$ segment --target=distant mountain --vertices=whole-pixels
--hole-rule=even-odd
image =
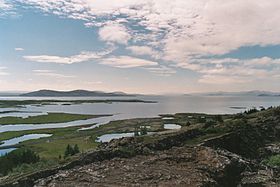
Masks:
[[[224,92],[222,91],[216,92],[200,93],[196,93],[192,95],[210,96],[251,96],[270,97],[274,96],[275,97],[280,96],[280,93],[266,91],[252,90],[254,91],[249,91],[233,92]]]
[[[24,92],[0,92],[0,97],[9,97],[18,96],[22,94]]]
[[[40,91],[36,91],[22,94],[19,96],[30,97],[108,97],[113,96],[117,97],[128,96],[136,96],[134,95],[128,94],[121,92],[112,92],[106,93],[108,92],[94,91],[82,90],[64,91],[46,90],[38,90]]]

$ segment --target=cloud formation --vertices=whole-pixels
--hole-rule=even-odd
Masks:
[[[12,5],[8,3],[8,2],[4,0],[0,0],[0,11],[1,9],[6,10],[11,9]]]
[[[99,58],[100,63],[114,67],[123,68],[150,66],[157,66],[149,70],[154,73],[163,72],[174,73],[172,66],[197,72],[201,77],[198,82],[203,83],[209,83],[219,79],[221,83],[238,83],[250,81],[267,76],[274,78],[280,73],[279,60],[267,57],[247,60],[237,59],[225,59],[213,58],[230,52],[244,46],[259,46],[280,45],[280,16],[279,12],[280,6],[280,0],[234,0],[176,0],[172,1],[164,0],[81,0],[15,0],[26,5],[33,6],[44,12],[60,16],[84,21],[86,27],[96,27],[101,41],[116,45],[127,45],[126,49],[139,58],[130,57],[129,54],[119,56],[109,57],[93,52],[82,52],[78,55],[66,57],[44,55],[36,56],[24,56],[25,60],[40,62],[71,64]],[[141,56],[147,56],[158,61],[140,59]],[[1,0],[0,7],[8,6],[5,1]]]
[[[157,51],[156,51],[150,47],[146,46],[130,46],[126,48],[128,50],[132,52],[132,54],[141,56],[146,55],[151,57],[155,59],[159,59],[160,57],[160,53]]]
[[[51,70],[33,70],[33,73],[38,76],[43,76],[57,78],[75,78],[75,76],[69,75],[60,74],[55,72]]]
[[[24,49],[22,48],[21,48],[18,47],[13,50],[17,51],[24,51]]]
[[[280,59],[273,59],[269,57],[261,57],[263,58],[245,59],[236,59],[232,58],[216,59],[193,59],[185,63],[180,63],[176,66],[186,69],[193,70],[203,75],[199,81],[201,83],[215,83],[219,84],[224,83],[224,84],[229,83],[241,83],[250,82],[254,80],[263,79],[268,77],[271,78],[277,78],[277,75],[279,75],[280,65]]]
[[[66,64],[70,64],[84,62],[96,59],[99,59],[111,53],[112,51],[112,49],[111,49],[101,52],[95,52],[85,51],[80,53],[80,54],[67,57],[57,56],[46,55],[30,56],[23,56],[24,59],[28,61],[44,63],[51,63]]]
[[[123,25],[116,24],[112,24],[110,25],[105,25],[104,27],[100,28],[99,32],[99,36],[101,40],[108,42],[110,42],[122,44],[127,44],[131,37],[128,31]]]
[[[222,54],[246,45],[263,45],[280,44],[280,39],[278,36],[280,29],[278,21],[280,17],[278,13],[280,6],[279,0],[270,0],[265,2],[261,0],[248,0],[245,2],[242,0],[230,1],[232,0],[218,0],[214,1],[204,0],[177,0],[173,1],[161,0],[145,0],[141,1],[133,0],[124,0],[120,1],[116,0],[49,0],[18,0],[25,4],[33,5],[44,11],[62,16],[66,16],[70,18],[83,20],[93,25],[101,27],[101,32],[105,39],[121,42],[117,36],[121,38],[129,36],[126,29],[119,23],[133,21],[136,26],[141,26],[150,33],[146,33],[146,39],[150,39],[151,35],[155,34],[162,37],[161,44],[166,55],[166,59],[177,59],[173,56],[183,59],[183,57],[195,55]],[[130,26],[128,30],[137,34],[137,30]],[[108,31],[111,31],[112,36],[108,36]]]
[[[10,74],[5,71],[5,70],[8,68],[4,67],[0,67],[0,76],[3,75],[8,75]]]
[[[120,56],[118,57],[112,57],[103,59],[100,63],[101,64],[110,66],[120,68],[129,68],[142,67],[153,66],[157,66],[158,64],[159,63],[147,60],[136,58],[128,56]]]
[[[153,67],[145,68],[152,73],[155,73],[156,75],[163,76],[172,76],[170,75],[177,73],[175,72],[177,71],[172,68],[165,66],[161,65],[157,67]]]

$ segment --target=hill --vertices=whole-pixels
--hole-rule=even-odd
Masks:
[[[280,96],[280,93],[276,92],[265,91],[253,90],[254,91],[249,91],[233,92],[225,92],[221,91],[217,92],[198,93],[194,93],[193,95],[206,96],[258,96],[262,97],[266,96],[267,97],[271,97]]]
[[[108,92],[94,91],[82,90],[64,91],[46,90],[38,90],[40,91],[36,91],[22,94],[19,96],[30,97],[108,97],[113,96],[117,97],[126,96],[136,96],[134,95],[128,94],[121,92],[112,92],[106,93]]]

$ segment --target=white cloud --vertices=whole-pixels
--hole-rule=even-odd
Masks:
[[[162,46],[166,60],[183,62],[187,57],[195,55],[212,55],[223,54],[242,46],[253,45],[265,45],[280,44],[280,39],[279,35],[280,27],[279,23],[280,15],[278,11],[280,7],[280,2],[277,0],[269,0],[265,2],[262,0],[249,0],[245,1],[241,0],[217,0],[213,1],[205,0],[177,0],[173,1],[163,0],[145,0],[141,1],[133,0],[73,0],[18,0],[23,3],[30,4],[39,8],[43,11],[75,19],[85,20],[88,25],[103,26],[100,31],[101,34],[100,38],[106,41],[110,41],[125,44],[130,38],[139,34],[137,29],[128,28],[134,35],[130,35],[125,27],[118,23],[123,21],[125,16],[127,22],[132,20],[137,21],[138,26],[142,26],[147,31],[151,31],[145,33],[143,40],[150,40],[152,34],[162,38],[158,44]],[[155,42],[154,40],[149,42]]]
[[[166,76],[171,76],[171,75],[176,73],[176,70],[175,70],[171,68],[166,66],[161,65],[157,67],[149,67],[144,69],[146,69],[152,73],[157,74],[155,75]]]
[[[34,74],[38,76],[44,76],[58,78],[75,78],[75,76],[69,75],[60,74],[55,72],[51,70],[33,70]]]
[[[253,80],[248,79],[244,79],[239,77],[231,76],[212,75],[203,75],[198,81],[199,83],[210,84],[237,84],[235,83],[239,84],[251,82]]]
[[[12,5],[5,0],[0,0],[0,9],[7,10],[12,8]]]
[[[221,79],[220,82],[236,83],[263,78],[267,76],[272,77],[276,77],[280,72],[279,64],[280,60],[266,57],[262,58],[245,60],[235,59],[205,59],[204,56],[217,56],[225,54],[244,46],[258,46],[280,45],[280,13],[279,15],[280,4],[280,0],[233,0],[176,0],[172,1],[166,0],[93,0],[17,0],[17,1],[34,6],[45,12],[50,13],[69,18],[83,20],[86,27],[95,27],[99,28],[99,38],[107,43],[124,44],[134,43],[126,48],[136,55],[147,55],[154,59],[170,62],[175,66],[191,70],[196,72],[202,77],[198,82],[208,83],[217,79]],[[106,58],[83,53],[71,57],[49,56],[45,55],[39,56],[24,56],[28,60],[42,62],[47,62],[64,63],[68,64],[86,61],[90,59],[99,59],[102,64],[123,68],[134,67],[141,67],[145,65],[157,64],[156,62],[125,56]],[[158,66],[153,72],[168,71],[173,71]],[[148,46],[143,46],[144,42]]]
[[[231,58],[219,59],[191,59],[186,63],[180,63],[176,65],[178,67],[195,71],[203,75],[199,81],[201,83],[215,83],[215,77],[216,79],[216,83],[238,83],[251,82],[249,81],[264,79],[268,77],[276,77],[280,72],[280,59],[274,59],[267,57],[261,57],[263,58],[247,59],[235,59]]]
[[[130,46],[125,49],[132,51],[131,52],[135,55],[140,55],[138,56],[146,55],[150,56],[156,59],[159,59],[160,57],[160,56],[159,52],[158,52],[154,50],[150,47],[146,46]]]
[[[22,48],[18,48],[20,47],[13,49],[16,51],[24,51],[24,49]]]
[[[101,40],[108,42],[113,42],[121,44],[127,44],[131,37],[128,31],[124,26],[119,24],[113,23],[114,24],[110,24],[106,25],[99,30],[99,36]]]
[[[0,0],[0,18],[2,18],[10,15],[14,15],[12,3],[11,5],[12,2],[9,2],[8,0]]]
[[[54,72],[52,70],[38,69],[36,70],[32,70],[33,72],[38,73],[47,73]]]
[[[0,67],[0,76],[3,75],[8,75],[10,74],[5,71],[5,70],[8,68],[4,67]]]
[[[28,61],[38,62],[45,63],[51,63],[66,64],[70,64],[83,62],[95,59],[99,59],[111,53],[113,49],[111,49],[101,52],[94,52],[84,51],[77,55],[67,57],[57,56],[44,55],[32,56],[23,56],[24,59]]]
[[[101,81],[88,81],[86,82],[85,83],[85,84],[90,85],[100,85],[104,83]]]
[[[131,68],[138,67],[155,66],[159,64],[156,62],[151,61],[138,58],[136,58],[128,56],[121,56],[117,57],[112,57],[104,59],[99,63],[102,64],[114,67],[121,68]]]

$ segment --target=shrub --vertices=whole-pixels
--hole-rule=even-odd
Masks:
[[[264,159],[264,163],[270,166],[273,166],[280,167],[280,154],[272,156],[271,157],[265,160]]]
[[[68,144],[65,151],[64,156],[64,158],[66,158],[70,156],[72,156],[80,152],[79,149],[78,145],[76,144],[75,143],[74,147]]]
[[[138,128],[136,127],[135,126],[134,132],[134,136],[139,136]]]
[[[14,151],[13,151],[0,158],[0,173],[4,175],[5,175],[14,168],[25,163],[28,164],[35,163],[39,161],[40,159],[40,157],[33,151],[29,149],[19,149]]]
[[[147,127],[145,126],[143,127],[141,127],[140,130],[140,135],[147,135],[148,134],[147,129]]]
[[[212,127],[216,125],[216,122],[212,120],[209,120],[205,123],[204,128],[207,128]]]
[[[254,113],[259,112],[256,108],[251,108],[253,109],[250,109],[244,112],[246,114],[250,114]]]

